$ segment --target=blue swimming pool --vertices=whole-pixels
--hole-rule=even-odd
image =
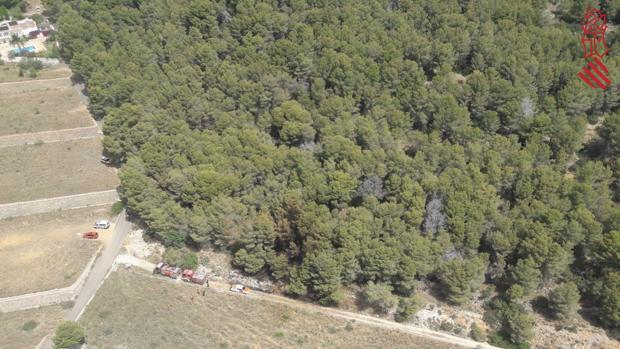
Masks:
[[[16,55],[23,52],[35,52],[36,49],[35,46],[26,46],[28,47],[19,48],[11,50],[10,52]]]

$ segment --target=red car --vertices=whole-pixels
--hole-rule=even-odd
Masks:
[[[98,233],[96,232],[91,231],[89,232],[83,233],[82,237],[86,239],[97,239],[98,237]]]

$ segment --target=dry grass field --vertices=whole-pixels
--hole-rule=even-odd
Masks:
[[[71,73],[70,69],[65,65],[56,65],[39,71],[35,78],[28,77],[27,73],[22,77],[19,76],[19,69],[17,64],[10,64],[8,63],[4,65],[0,65],[0,83],[18,81],[37,80],[50,79],[62,77],[70,77]]]
[[[0,262],[2,266],[2,283],[0,283],[0,297],[4,297],[70,286],[83,271],[87,263],[96,252],[100,245],[100,241],[83,239],[80,234],[91,229],[93,222],[99,219],[109,218],[110,206],[102,206],[41,214],[8,219],[0,220]],[[100,240],[111,234],[111,229],[100,231]]]
[[[121,344],[133,349],[148,348],[321,348],[390,348],[446,349],[454,347],[397,331],[384,329],[323,315],[314,310],[295,308],[287,305],[208,290],[205,297],[196,295],[196,285],[176,284],[164,279],[156,278],[145,273],[120,269],[109,277],[101,287],[79,321],[85,326],[89,343],[106,348]]]
[[[6,95],[23,93],[35,91],[43,91],[53,89],[73,87],[73,84],[69,77],[63,77],[61,78],[55,78],[51,80],[27,80],[12,82],[4,83],[0,83],[0,95]]]
[[[36,132],[81,127],[91,126],[95,123],[90,116],[87,107],[81,103],[77,90],[71,86],[56,88],[51,88],[13,93],[2,93],[5,87],[0,85],[0,127],[0,136],[4,135]],[[43,83],[56,83],[62,79]],[[29,84],[17,84],[27,86],[21,88],[27,88]],[[9,85],[13,88],[18,87]]]
[[[29,349],[33,348],[49,333],[53,333],[56,327],[63,320],[63,309],[59,305],[21,311],[6,313],[0,313],[0,333],[3,333],[0,337],[0,349]]]
[[[113,189],[119,185],[119,181],[113,168],[107,167],[99,162],[102,149],[101,140],[97,138],[90,139],[12,147],[0,148],[0,203],[6,203],[31,200]]]

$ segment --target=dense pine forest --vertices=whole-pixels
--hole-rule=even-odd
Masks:
[[[528,302],[545,290],[549,312],[559,319],[573,316],[578,302],[592,313],[596,324],[611,329],[620,327],[620,112],[620,57],[614,47],[620,35],[609,29],[607,40],[612,48],[605,60],[614,85],[605,91],[591,89],[575,76],[584,64],[579,22],[588,1],[398,0],[112,0],[108,1],[50,0],[47,7],[60,25],[62,54],[87,87],[93,115],[104,120],[105,153],[121,166],[122,196],[129,210],[143,222],[148,234],[173,247],[214,248],[230,252],[237,267],[249,274],[264,274],[285,284],[288,295],[308,298],[326,305],[338,305],[347,286],[356,285],[397,303],[396,319],[405,320],[411,315],[412,297],[423,285],[432,285],[448,303],[465,304],[484,287],[493,289],[484,319],[496,331],[490,340],[499,345],[527,348],[533,322]],[[620,1],[601,3],[611,22],[620,20]],[[584,130],[599,119],[604,120],[594,141],[583,143]]]

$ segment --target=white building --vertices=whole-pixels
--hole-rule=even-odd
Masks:
[[[0,43],[6,43],[10,41],[12,35],[17,35],[23,37],[28,37],[32,33],[38,31],[37,23],[33,20],[28,18],[23,20],[12,20],[0,22]]]

